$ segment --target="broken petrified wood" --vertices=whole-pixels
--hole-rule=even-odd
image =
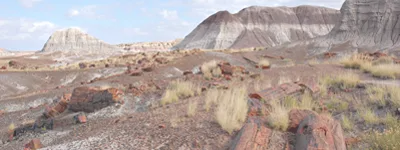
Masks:
[[[82,111],[85,112],[90,113],[95,111],[106,107],[116,103],[123,103],[121,99],[121,94],[122,96],[123,92],[115,88],[103,89],[92,87],[79,87],[74,89],[71,98],[69,105],[69,110],[76,112]]]
[[[297,129],[296,134],[296,140],[295,145],[296,149],[320,149],[341,150],[345,150],[346,148],[345,142],[342,129],[340,123],[331,118],[326,116],[313,113],[305,117],[300,123]]]
[[[34,139],[32,140],[28,143],[24,145],[24,150],[36,150],[42,148],[43,148],[43,146],[40,140],[38,139]]]
[[[270,139],[271,133],[272,135],[272,130],[267,127],[259,118],[251,118],[249,122],[244,125],[235,139],[234,138],[233,144],[230,149],[231,150],[250,150],[267,149]]]

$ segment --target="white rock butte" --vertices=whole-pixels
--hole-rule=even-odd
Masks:
[[[70,28],[66,29],[60,30],[52,34],[44,46],[42,52],[66,51],[81,51],[97,53],[98,52],[105,52],[115,50],[119,50],[121,49],[117,47],[106,43],[84,32],[77,28]]]

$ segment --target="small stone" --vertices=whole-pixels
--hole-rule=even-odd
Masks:
[[[159,128],[165,128],[167,127],[163,124],[159,125]]]
[[[79,63],[79,64],[80,69],[84,69],[88,66],[84,63]]]

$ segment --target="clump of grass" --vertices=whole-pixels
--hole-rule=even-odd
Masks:
[[[187,81],[182,81],[178,80],[176,81],[172,81],[169,86],[161,100],[161,104],[163,105],[168,104],[175,102],[179,100],[179,98],[185,98],[194,96],[198,88],[195,84],[192,83]]]
[[[253,82],[253,86],[255,91],[258,92],[260,91],[271,87],[271,80],[267,79],[265,79],[265,78],[262,74],[260,77],[255,79]]]
[[[341,124],[344,129],[348,131],[353,129],[354,124],[353,123],[347,116],[343,115],[341,119]]]
[[[397,140],[400,139],[400,124],[395,125],[395,126],[388,129],[383,132],[374,131],[368,134],[364,137],[363,138],[365,142],[370,144],[370,148],[373,149],[392,150],[396,150],[400,148],[400,142]]]
[[[201,71],[206,79],[208,79],[212,78],[213,74],[212,73],[213,70],[218,67],[218,64],[216,60],[211,60],[213,61],[206,62],[202,64],[200,68],[201,68]]]
[[[341,74],[335,77],[325,77],[323,81],[322,82],[327,85],[330,86],[337,87],[341,89],[345,89],[354,88],[360,83],[360,79],[358,75],[354,73],[343,73],[345,74]]]
[[[299,104],[299,108],[301,109],[308,110],[314,110],[312,109],[316,107],[316,105],[311,94],[308,92],[306,92],[302,95],[301,100]]]
[[[387,95],[387,92],[385,87],[381,86],[368,86],[367,88],[367,92],[369,96],[371,102],[375,104],[378,104],[380,106],[385,106],[386,104],[385,96]]]
[[[262,59],[258,62],[258,66],[263,67],[270,67],[270,62],[266,59]]]
[[[218,67],[217,67],[213,69],[212,70],[211,72],[213,77],[220,77],[222,74],[222,70]]]
[[[370,68],[369,69],[368,73],[369,72],[375,77],[386,79],[395,79],[400,76],[400,65],[396,64],[381,64],[379,65],[374,66]]]
[[[285,97],[283,103],[284,101],[284,107],[290,110],[294,108],[298,108],[298,100],[292,96],[287,96]]]
[[[345,57],[339,62],[344,65],[345,68],[357,69],[361,69],[363,65],[370,63],[370,62],[373,58],[370,57],[370,56],[363,54],[357,54],[350,57]]]
[[[180,99],[179,98],[176,92],[177,91],[171,90],[166,90],[165,94],[164,95],[161,100],[161,104],[163,105],[168,104],[175,102],[176,102]]]
[[[193,102],[191,101],[188,106],[187,113],[188,116],[190,117],[194,116],[197,110],[197,104],[198,106],[197,102]]]
[[[375,124],[379,123],[379,119],[376,115],[374,111],[368,108],[365,108],[361,109],[359,112],[358,110],[358,115],[368,124]]]
[[[321,63],[315,58],[312,59],[307,62],[309,65],[316,65]]]
[[[209,111],[211,106],[214,104],[216,104],[219,98],[220,94],[220,90],[216,89],[211,89],[207,91],[205,99],[205,106],[204,106],[207,112]]]
[[[393,64],[393,59],[391,57],[387,56],[383,57],[381,57],[376,60],[375,60],[371,63],[374,65],[389,64]]]
[[[347,101],[341,100],[338,99],[333,97],[332,99],[331,97],[331,99],[327,105],[327,106],[330,110],[334,110],[337,111],[342,112],[347,110],[349,106],[349,103]]]
[[[394,127],[399,124],[399,122],[397,118],[398,117],[393,116],[390,112],[388,112],[385,117],[385,118],[382,119],[382,123],[383,121],[388,128]]]
[[[216,119],[219,124],[222,128],[223,129],[229,133],[232,134],[233,131],[238,130],[241,128],[246,118],[248,109],[247,98],[247,87],[243,86],[239,86],[231,88],[228,90],[221,92],[218,100],[218,104],[217,109],[215,112]]]
[[[271,107],[270,113],[267,119],[267,122],[269,126],[276,130],[286,131],[288,127],[289,123],[289,109],[288,109],[283,105],[275,101],[274,101],[271,104],[270,103]]]
[[[400,107],[400,87],[392,86],[388,86],[387,88],[388,96],[392,105],[394,105],[396,107]]]

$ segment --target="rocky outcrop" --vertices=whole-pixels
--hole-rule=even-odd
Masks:
[[[309,6],[287,7],[267,7],[253,6],[244,9],[235,14],[232,14],[227,11],[221,11],[211,16],[205,20],[199,25],[180,43],[172,48],[175,49],[195,49],[193,48],[208,49],[244,48],[253,47],[270,47],[293,41],[309,39],[329,33],[339,18],[340,12],[336,10],[328,8]]]
[[[111,105],[115,103],[124,103],[121,99],[121,97],[122,91],[119,90],[114,88],[106,89],[105,90],[93,87],[77,87],[79,88],[75,88],[73,92],[69,103],[69,107],[68,109],[74,112],[78,112],[81,111],[89,113],[93,112]]]
[[[89,53],[95,53],[120,50],[121,49],[117,47],[106,43],[76,28],[67,28],[69,29],[59,30],[52,34],[44,46],[42,52],[66,51],[83,51]]]
[[[143,52],[150,51],[167,51],[177,44],[183,40],[181,39],[177,39],[173,41],[163,42],[141,42],[135,43],[121,44],[115,45],[118,47],[124,50],[131,51]]]

